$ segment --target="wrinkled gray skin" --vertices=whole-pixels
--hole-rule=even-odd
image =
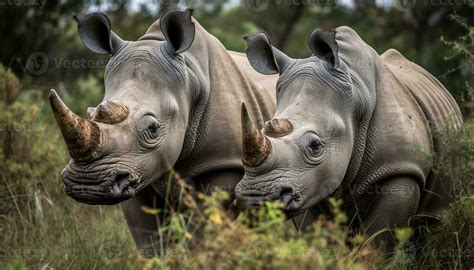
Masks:
[[[105,95],[101,104],[112,111],[111,116],[99,117],[95,116],[99,107],[88,109],[92,121],[101,129],[100,142],[93,152],[85,156],[73,158],[61,174],[67,194],[79,202],[90,204],[115,204],[120,202],[132,234],[139,248],[145,251],[158,250],[160,246],[155,234],[158,227],[155,216],[145,214],[141,209],[142,205],[159,208],[163,207],[167,173],[173,168],[184,179],[191,180],[196,190],[209,194],[216,186],[233,193],[236,183],[243,177],[240,118],[239,112],[242,101],[249,105],[252,116],[262,126],[265,119],[269,119],[274,111],[275,105],[274,89],[277,77],[264,76],[254,71],[243,54],[227,51],[217,39],[205,31],[191,16],[191,11],[170,11],[151,26],[145,35],[136,42],[124,41],[110,30],[110,23],[105,15],[98,13],[77,16],[82,42],[91,50],[98,53],[110,53],[111,57],[105,71]],[[122,120],[110,106],[111,101],[126,107],[129,114]],[[67,143],[70,153],[77,153],[76,147],[84,145],[75,137]],[[55,112],[60,110],[59,99],[53,91],[50,98]],[[64,117],[64,113],[55,113],[57,119]],[[71,131],[62,127],[63,136]],[[117,117],[120,122],[111,124],[106,122],[116,121]],[[65,124],[58,120],[60,127]]]
[[[436,215],[451,199],[453,183],[443,181],[434,174],[430,157],[433,153],[443,153],[443,141],[449,132],[454,133],[462,128],[462,119],[459,109],[452,97],[436,78],[392,49],[380,56],[349,27],[340,27],[330,31],[316,30],[310,35],[309,46],[314,55],[305,59],[292,59],[272,46],[267,36],[262,33],[246,38],[248,44],[247,55],[250,62],[257,71],[266,74],[280,74],[276,89],[277,95],[277,108],[273,119],[286,119],[292,124],[292,131],[279,134],[266,128],[262,131],[271,144],[271,152],[266,155],[256,151],[265,160],[259,164],[245,164],[245,175],[236,188],[236,196],[240,204],[246,206],[261,205],[261,201],[282,200],[285,211],[290,217],[305,211],[305,220],[299,219],[297,226],[306,226],[327,208],[326,199],[330,196],[343,199],[343,208],[350,216],[351,223],[369,235],[388,227],[407,226],[410,218],[416,215]],[[243,155],[244,162],[256,157]],[[250,133],[245,130],[245,120],[243,134]],[[244,149],[252,146],[246,145],[244,139]]]

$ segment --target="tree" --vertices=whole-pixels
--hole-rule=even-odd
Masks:
[[[0,46],[0,63],[12,69],[14,73],[20,76],[25,73],[26,59],[34,52],[41,52],[48,53],[58,37],[62,34],[61,27],[58,27],[61,17],[83,9],[85,5],[80,1],[71,1],[49,0],[47,1],[10,1],[5,5],[0,8],[0,17],[3,21],[0,25],[0,35],[2,38],[2,46]]]

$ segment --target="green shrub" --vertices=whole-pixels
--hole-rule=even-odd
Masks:
[[[153,258],[144,261],[143,265],[144,269],[201,269],[205,268],[222,269],[360,269],[366,269],[372,264],[380,261],[381,257],[379,252],[373,248],[361,235],[351,236],[345,226],[348,218],[339,210],[340,202],[332,199],[334,220],[319,219],[309,231],[302,233],[296,231],[292,224],[288,224],[278,203],[266,203],[264,208],[256,210],[251,210],[246,214],[240,214],[236,220],[225,210],[222,202],[228,200],[228,195],[224,192],[217,192],[211,197],[198,195],[201,203],[192,203],[186,212],[173,212],[166,225],[158,229],[160,235],[165,235],[170,232],[178,236],[175,241],[167,242],[167,252],[163,255],[158,254]],[[189,235],[189,229],[195,233]],[[196,208],[196,204],[204,207]]]

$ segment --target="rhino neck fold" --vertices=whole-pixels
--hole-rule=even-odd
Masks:
[[[200,92],[193,104],[191,112],[184,145],[180,156],[174,168],[185,177],[192,177],[216,170],[242,170],[241,157],[241,139],[240,108],[242,101],[247,104],[251,116],[255,121],[258,128],[262,128],[264,121],[269,119],[273,113],[275,104],[274,97],[274,85],[257,91],[254,77],[250,79],[248,71],[243,71],[241,61],[247,61],[244,55],[227,51],[223,45],[214,37],[205,31],[196,21],[196,38],[190,50],[185,53],[187,65],[200,81]],[[248,70],[257,76],[247,62]],[[265,105],[264,100],[270,100],[269,105]],[[227,149],[227,151],[218,151],[218,149]],[[276,76],[273,82],[276,83]]]
[[[198,130],[200,129],[206,118],[206,109],[208,108],[210,100],[210,95],[212,90],[211,86],[212,82],[209,77],[211,63],[208,60],[212,52],[217,49],[210,44],[211,35],[193,18],[196,31],[195,38],[190,49],[183,54],[189,75],[191,86],[195,92],[195,94],[191,102],[191,109],[183,146],[175,167],[179,167],[180,162],[194,156],[193,152],[195,148],[198,137]]]
[[[356,110],[360,115],[354,115],[354,125],[354,144],[350,161],[344,178],[341,184],[341,190],[353,189],[357,183],[354,183],[359,174],[367,165],[367,161],[371,159],[373,143],[373,135],[378,126],[377,121],[377,90],[380,86],[380,69],[384,67],[378,54],[364,42],[359,37],[357,42],[363,43],[354,50],[352,47],[350,49],[342,48],[341,57],[348,65],[351,70],[351,78],[353,86],[354,99],[360,101],[356,105]],[[362,65],[358,62],[349,59],[366,59],[366,64]],[[343,192],[343,194],[350,194],[350,192]]]
[[[376,139],[380,137],[380,133],[383,129],[383,124],[381,121],[384,109],[381,103],[383,92],[392,87],[397,87],[392,84],[386,84],[391,81],[391,75],[380,56],[376,55],[374,62],[374,89],[372,89],[374,96],[372,109],[369,117],[362,119],[357,132],[356,146],[358,143],[362,146],[360,150],[354,150],[342,187],[345,191],[342,193],[347,195],[342,199],[355,203],[358,197],[365,191],[366,187],[374,184],[374,180],[371,174],[373,172],[374,164],[377,163],[377,153],[380,147]],[[355,210],[351,208],[349,211]]]

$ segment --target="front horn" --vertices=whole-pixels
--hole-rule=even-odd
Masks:
[[[73,113],[63,102],[58,95],[55,90],[52,89],[49,96],[50,103],[57,123],[68,148],[71,158],[76,161],[83,161],[90,160],[95,152],[99,150],[102,144],[101,130],[97,123],[80,117]]]
[[[260,165],[267,159],[271,152],[272,146],[268,138],[257,129],[254,124],[250,117],[246,107],[244,103],[242,103],[241,111],[242,133],[243,156],[242,160],[244,164],[249,167],[256,167]]]

